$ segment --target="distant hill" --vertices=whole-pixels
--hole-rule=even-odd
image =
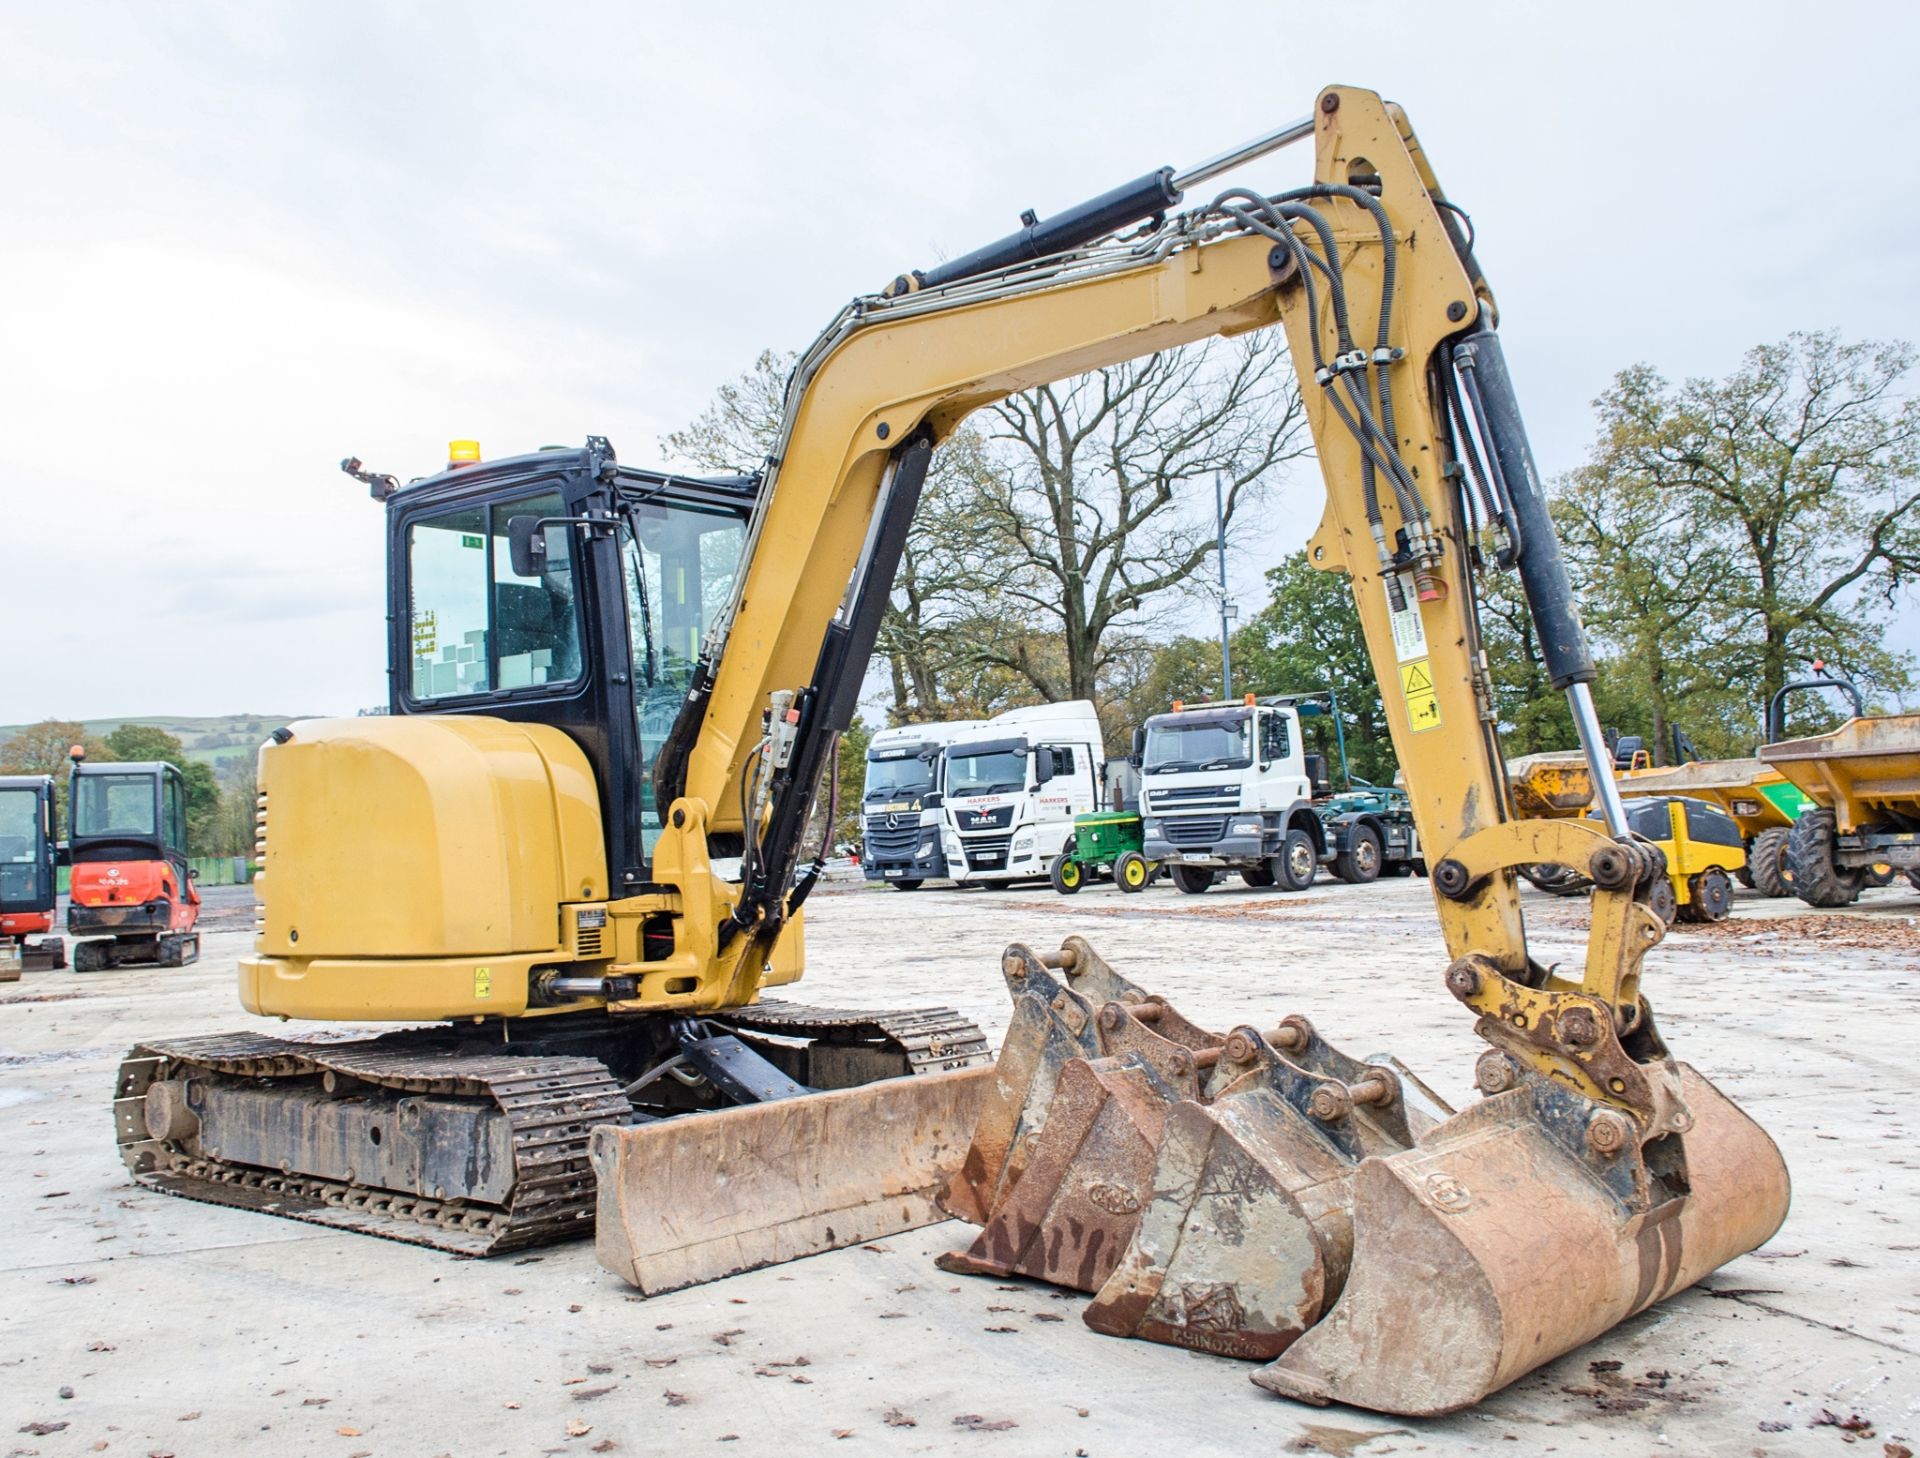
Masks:
[[[140,715],[81,721],[90,734],[103,737],[122,725],[131,723],[158,727],[182,740],[189,758],[207,763],[218,773],[233,764],[252,759],[263,739],[275,728],[301,718],[322,716],[243,713],[208,717],[160,715]],[[24,725],[0,725],[0,742],[4,741]]]

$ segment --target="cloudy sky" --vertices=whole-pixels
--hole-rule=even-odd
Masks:
[[[1186,165],[1304,112],[1323,83],[1366,84],[1407,105],[1450,193],[1473,212],[1542,467],[1563,470],[1585,451],[1593,397],[1620,366],[1647,359],[1673,376],[1726,373],[1748,345],[1804,328],[1920,339],[1920,207],[1908,150],[1920,113],[1911,75],[1920,22],[1889,4],[1301,5],[1284,1],[940,6],[699,4],[14,4],[0,50],[0,583],[11,663],[0,679],[0,722],[142,713],[343,712],[384,700],[381,512],[336,467],[347,453],[406,478],[438,468],[449,437],[476,436],[491,455],[604,434],[637,463],[763,347],[801,347],[850,295],[1006,232],[1022,207],[1051,211],[1161,164]],[[1235,545],[1244,591],[1317,520],[1318,481],[1302,476]],[[1303,179],[1308,157],[1295,149],[1247,174],[1274,189]]]

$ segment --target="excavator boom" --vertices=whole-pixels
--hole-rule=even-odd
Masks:
[[[1456,1115],[1400,1067],[1359,1064],[1298,1018],[1271,1029],[1200,1030],[1074,943],[1048,958],[1014,947],[1005,968],[1016,1011],[972,1146],[945,1199],[983,1229],[951,1269],[1035,1276],[1096,1293],[1087,1321],[1098,1329],[1272,1361],[1255,1380],[1292,1397],[1430,1414],[1469,1403],[1767,1239],[1785,1216],[1786,1171],[1765,1133],[1663,1045],[1640,987],[1641,961],[1665,931],[1650,903],[1660,854],[1630,835],[1588,689],[1595,674],[1496,331],[1495,304],[1465,230],[1402,111],[1365,90],[1336,86],[1321,93],[1310,124],[1274,136],[1314,142],[1314,181],[1271,197],[1236,188],[1119,241],[1091,242],[1055,220],[854,303],[803,358],[791,384],[775,474],[750,532],[749,564],[680,721],[688,752],[662,761],[659,786],[690,865],[715,827],[740,826],[757,867],[715,929],[714,949],[744,996],[794,904],[782,826],[803,812],[822,746],[843,726],[931,449],[971,411],[1017,390],[1196,340],[1277,325],[1286,330],[1328,494],[1310,561],[1349,577],[1428,862],[1450,960],[1443,979],[1488,1045],[1475,1070],[1484,1102]],[[1601,813],[1598,820],[1522,820],[1513,813],[1478,629],[1481,577],[1516,572],[1551,681],[1566,693]],[[1517,876],[1561,866],[1594,884],[1587,956],[1564,975],[1530,957]],[[1153,175],[1068,214],[1110,226],[1173,176]],[[620,1177],[660,1131],[611,1131],[598,1152],[603,1180]],[[774,756],[790,773],[749,773]]]

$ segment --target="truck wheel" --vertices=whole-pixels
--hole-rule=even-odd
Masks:
[[[1318,851],[1312,836],[1303,828],[1293,827],[1286,832],[1280,853],[1273,862],[1279,883],[1284,890],[1295,891],[1307,889],[1313,884],[1318,872]]]
[[[1667,927],[1674,925],[1678,915],[1677,897],[1670,877],[1662,875],[1650,886],[1647,897],[1647,904],[1661,919]]]
[[[1214,875],[1212,868],[1181,865],[1174,865],[1169,869],[1175,885],[1181,892],[1191,895],[1203,894],[1213,885]]]
[[[1061,895],[1071,895],[1077,893],[1084,883],[1085,873],[1079,862],[1066,853],[1061,853],[1050,862],[1048,876],[1054,890]]]
[[[1336,855],[1334,863],[1335,874],[1342,880],[1351,884],[1365,884],[1378,879],[1382,868],[1382,855],[1379,837],[1369,826],[1359,825],[1353,828],[1346,850]]]
[[[899,890],[905,892],[917,891],[923,884],[923,879],[907,879],[895,881],[889,883]]]
[[[1679,910],[1681,919],[1699,923],[1708,923],[1722,921],[1730,910],[1732,902],[1732,882],[1724,871],[1716,867],[1694,876],[1689,883],[1689,904]]]
[[[1797,821],[1790,833],[1783,861],[1795,895],[1808,904],[1819,907],[1837,907],[1849,905],[1859,896],[1864,875],[1860,870],[1841,867],[1835,857],[1837,835],[1834,811],[1821,809],[1808,811]]]
[[[1276,875],[1271,861],[1254,861],[1240,867],[1239,874],[1244,884],[1253,889],[1271,889],[1276,883]]]
[[[1121,855],[1114,867],[1114,881],[1122,891],[1131,894],[1143,891],[1153,881],[1153,869],[1140,852],[1130,850]]]
[[[73,952],[73,967],[76,972],[90,972],[102,969],[106,964],[105,943],[97,940],[84,940],[75,942]]]
[[[1750,884],[1764,896],[1776,898],[1792,894],[1791,888],[1784,878],[1783,858],[1791,832],[1788,827],[1771,827],[1757,834],[1749,850]]]

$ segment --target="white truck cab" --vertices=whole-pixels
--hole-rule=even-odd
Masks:
[[[927,880],[949,875],[942,836],[941,794],[946,763],[943,752],[951,742],[980,728],[984,720],[961,720],[876,730],[868,744],[862,806],[863,839],[860,859],[865,880],[886,881],[905,890],[916,890]]]
[[[1287,697],[1260,699],[1250,693],[1242,700],[1187,705],[1175,700],[1173,712],[1148,718],[1138,739],[1142,777],[1143,855],[1164,865],[1181,891],[1204,892],[1222,869],[1237,868],[1249,886],[1301,889],[1311,883],[1327,850],[1324,829],[1312,802],[1326,787],[1315,784],[1304,742],[1298,710]]]
[[[1000,882],[1047,878],[1049,865],[1072,833],[1075,816],[1100,808],[1104,747],[1102,731],[1093,703],[1081,700],[1009,710],[957,739],[947,747],[943,840],[949,876],[956,882]]]

